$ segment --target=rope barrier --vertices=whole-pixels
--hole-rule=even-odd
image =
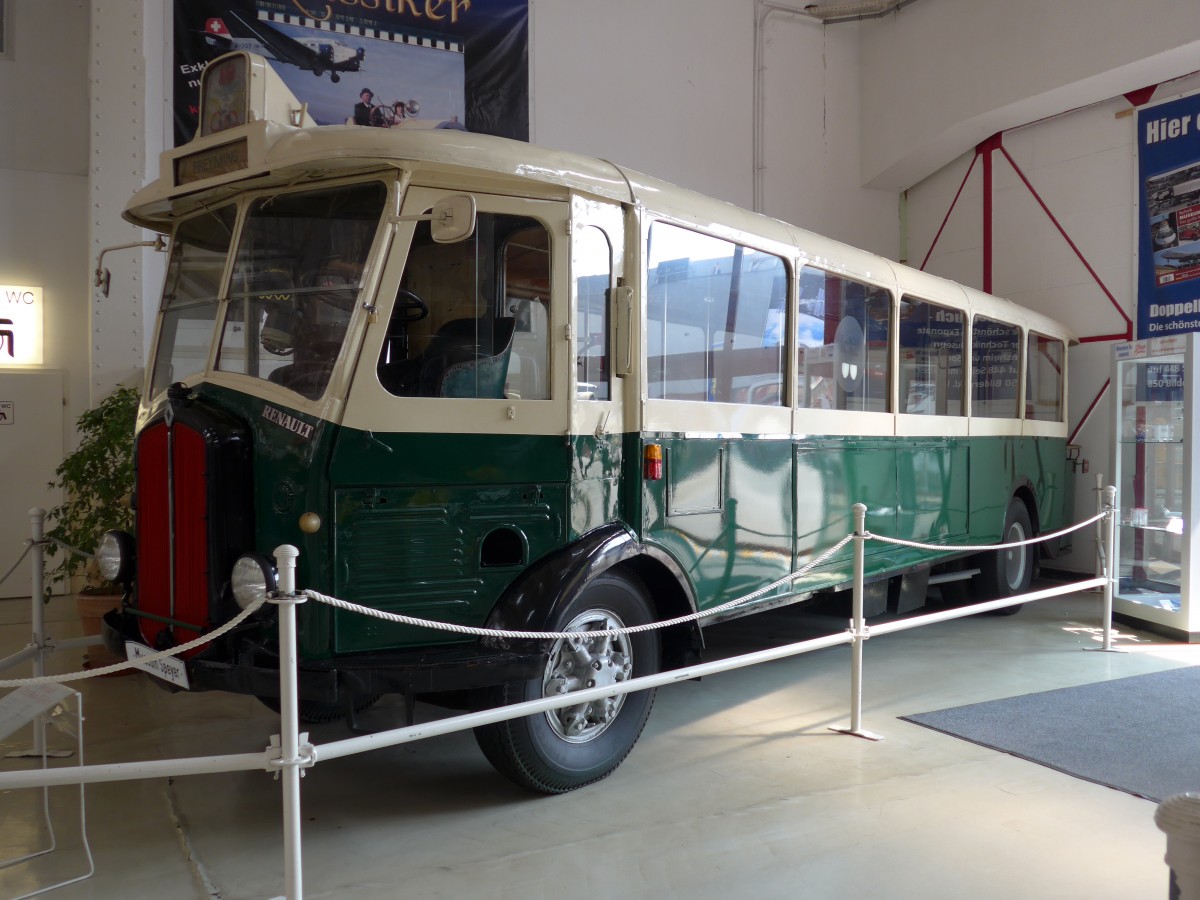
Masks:
[[[87,559],[95,559],[95,553],[82,550],[53,537],[47,536],[42,543],[52,543],[74,555]]]
[[[3,576],[0,576],[0,584],[3,584],[16,570],[29,553],[34,545],[35,542],[31,539],[24,540],[24,550],[16,561]]]
[[[778,579],[763,587],[713,608],[686,615],[639,625],[583,632],[559,632],[525,631],[481,628],[402,615],[363,606],[309,589],[299,592],[302,596],[332,607],[393,623],[477,637],[540,640],[568,640],[585,635],[589,638],[629,635],[677,626],[713,616],[750,603],[786,584],[795,581],[826,561],[857,537],[851,532],[803,567]],[[220,627],[187,643],[141,657],[136,661],[127,661],[85,671],[33,678],[0,680],[0,688],[40,683],[63,683],[101,676],[177,655],[210,642],[238,626],[262,606],[265,600],[259,600]],[[934,545],[881,536],[864,531],[862,539],[926,550],[948,552],[1001,550],[1053,539],[1083,528],[1107,517],[1110,513],[1106,511],[1060,531],[1019,542],[987,545]],[[47,540],[85,556],[92,556],[54,539]],[[35,542],[27,541],[26,554]]]
[[[567,632],[517,631],[481,628],[416,618],[365,607],[311,590],[301,592],[307,597],[330,606],[395,623],[481,637],[496,637],[513,639],[554,640],[578,638],[582,635],[589,637],[609,637],[646,632],[696,621],[751,602],[779,587],[802,576],[841,549],[853,539],[853,535],[849,535],[802,568],[779,579],[762,588],[713,608],[684,616],[633,626],[611,629]]]
[[[132,668],[141,668],[144,664],[183,653],[207,643],[228,632],[239,625],[262,606],[265,600],[259,600],[248,607],[232,619],[213,631],[181,645],[146,655],[134,661],[130,660],[84,671],[29,678],[0,680],[0,687],[15,687],[43,683],[63,683],[97,677]]]
[[[1016,542],[984,545],[935,545],[876,535],[868,532],[865,537],[872,540],[877,540],[883,543],[919,549],[938,551],[964,551],[973,552],[1009,549],[1054,539],[1081,529],[1109,516],[1108,511],[1097,514],[1091,518],[1055,532]]]

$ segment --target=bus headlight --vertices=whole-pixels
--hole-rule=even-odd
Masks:
[[[277,590],[277,575],[273,563],[264,557],[256,554],[248,554],[238,558],[233,567],[231,575],[231,588],[235,599],[240,608],[245,609],[258,601],[265,600],[268,594]]]
[[[102,536],[95,552],[95,559],[98,570],[104,579],[115,584],[127,585],[132,581],[134,573],[135,553],[135,542],[131,535],[123,531],[107,531]]]

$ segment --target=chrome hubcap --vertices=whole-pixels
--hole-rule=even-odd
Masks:
[[[633,663],[629,635],[587,637],[587,631],[601,631],[623,627],[623,622],[613,613],[602,610],[589,610],[576,617],[562,630],[581,632],[580,636],[558,640],[552,648],[543,679],[543,696],[558,696],[589,688],[608,686],[627,680],[632,676]],[[581,743],[595,739],[615,721],[627,696],[623,694],[550,711],[545,714],[548,722],[558,736],[567,741]]]

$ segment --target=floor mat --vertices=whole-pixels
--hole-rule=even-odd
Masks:
[[[1171,670],[901,717],[905,720],[1044,765],[1084,779],[1156,801],[1187,791],[1200,791],[1200,666],[1188,666]]]

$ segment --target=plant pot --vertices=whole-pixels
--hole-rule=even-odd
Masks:
[[[119,607],[122,594],[92,594],[80,592],[75,595],[76,605],[81,624],[82,632],[85,636],[100,635],[102,618],[106,613]],[[112,653],[102,644],[95,644],[86,648],[86,668],[95,668],[124,661]]]

